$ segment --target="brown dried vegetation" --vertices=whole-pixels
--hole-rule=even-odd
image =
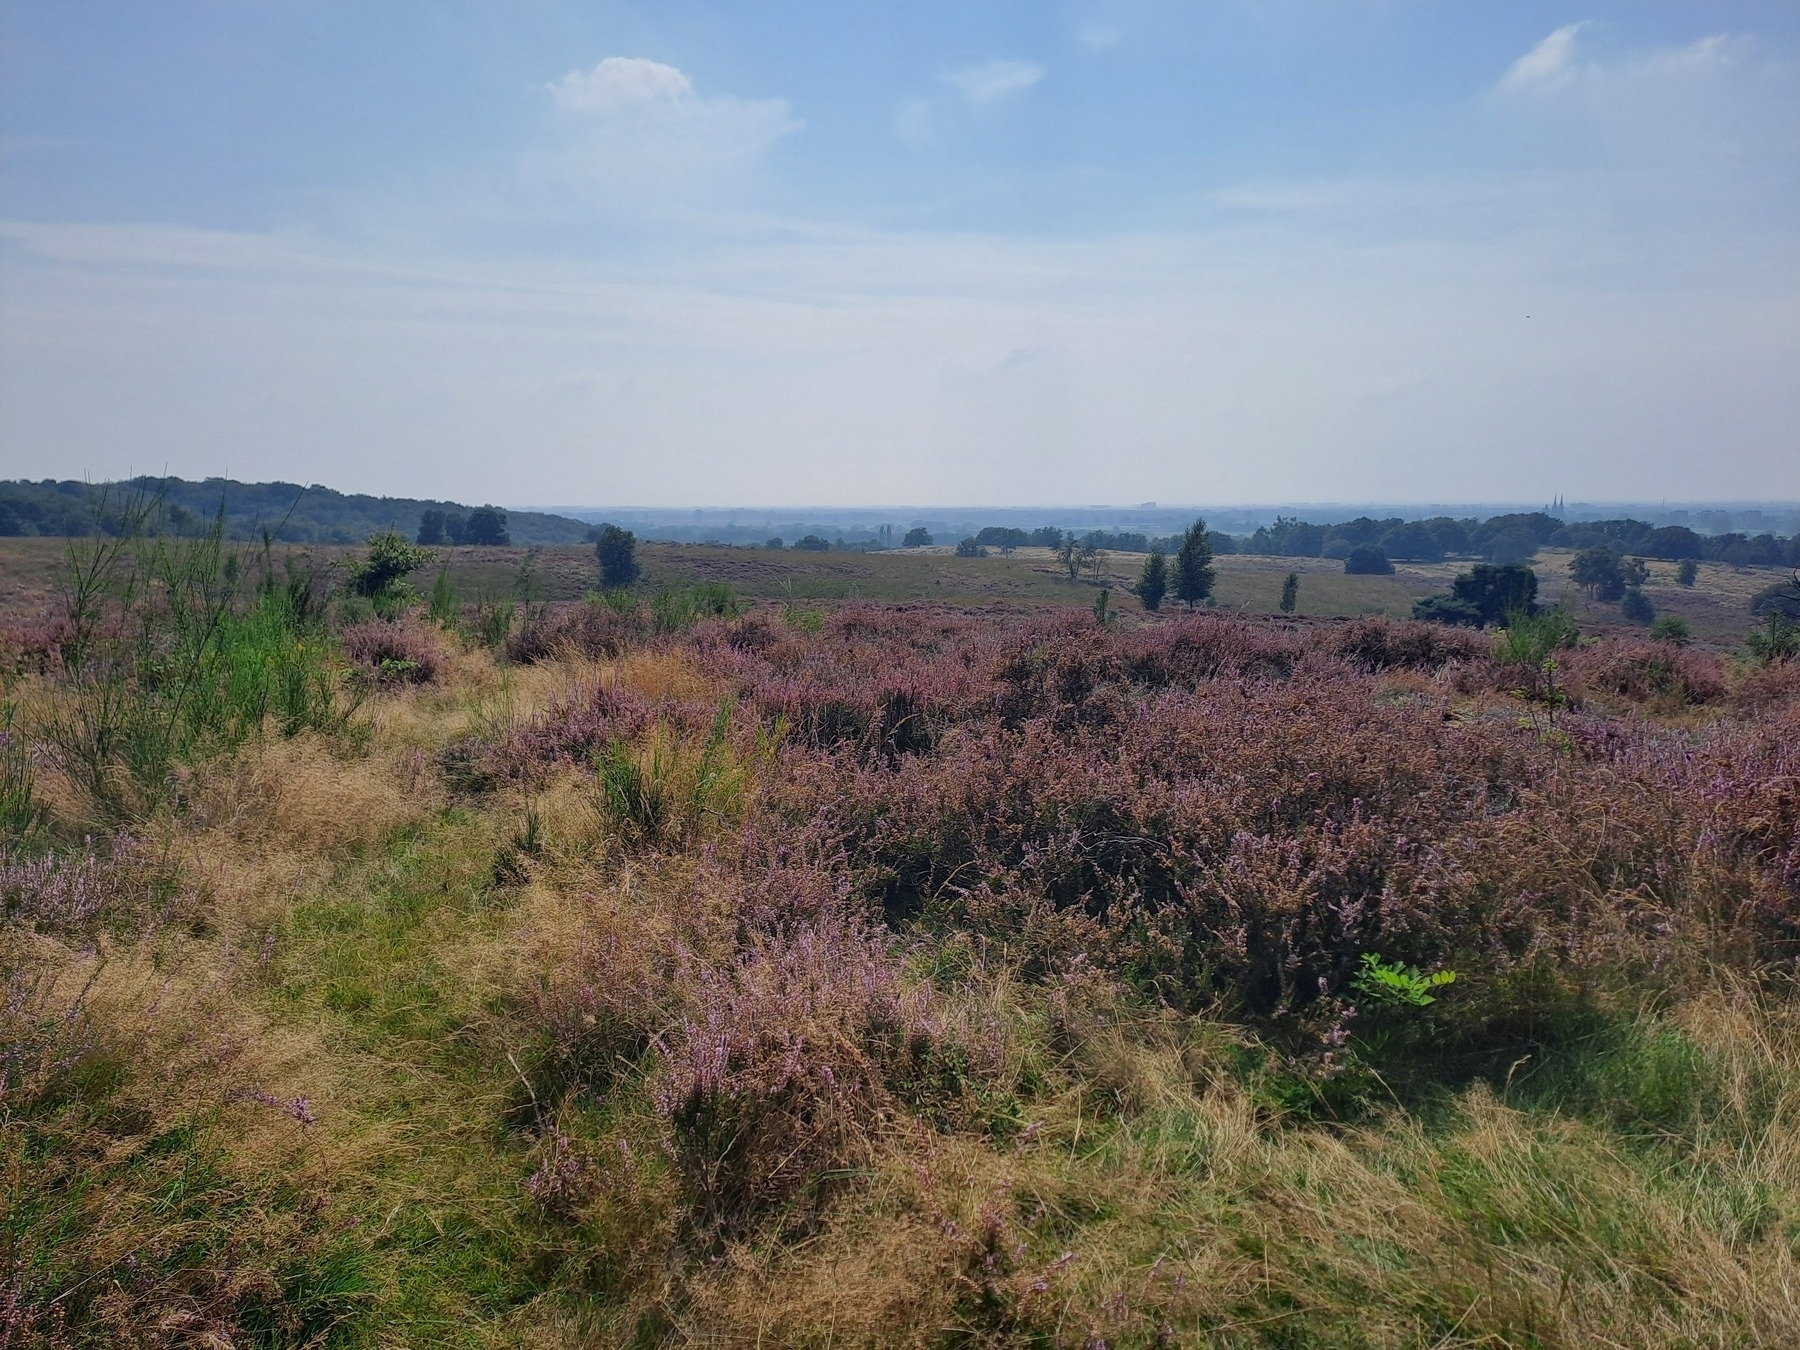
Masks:
[[[1800,1030],[1792,975],[1800,900],[1800,692],[1785,670],[1632,639],[1572,650],[1525,682],[1477,636],[1418,624],[1260,622],[1207,615],[1103,629],[1087,619],[848,604],[801,624],[772,607],[658,636],[596,604],[538,615],[506,665],[454,637],[387,623],[344,632],[342,650],[378,671],[393,633],[437,654],[430,683],[380,682],[339,732],[269,733],[182,768],[167,804],[85,843],[58,788],[45,830],[1,852],[0,1138],[7,1186],[0,1343],[757,1345],[1785,1345],[1800,1337]],[[1379,996],[1369,958],[1457,977],[1425,1002]],[[23,706],[74,697],[48,650],[7,694]]]

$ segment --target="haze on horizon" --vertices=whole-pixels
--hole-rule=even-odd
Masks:
[[[136,472],[322,483],[347,491],[513,503],[845,506],[890,502],[1294,502],[1744,501],[1800,498],[1800,9],[1782,0],[1450,6],[1415,0],[1113,0],[953,5],[486,2],[61,4],[0,0],[0,477],[119,477]]]

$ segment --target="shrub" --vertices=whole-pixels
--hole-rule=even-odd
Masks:
[[[933,1076],[931,1060],[940,1056],[947,1038],[928,985],[905,985],[880,942],[839,921],[802,927],[787,939],[756,943],[733,966],[704,976],[693,1009],[658,1047],[663,1063],[653,1094],[657,1110],[670,1126],[696,1229],[707,1238],[729,1239],[809,1188],[815,1210],[832,1179],[871,1159],[883,1109],[900,1090]]]
[[[1368,575],[1391,575],[1395,570],[1385,551],[1379,545],[1365,544],[1354,547],[1345,560],[1344,569],[1347,574]]]
[[[1601,693],[1642,703],[1667,703],[1673,705],[1700,705],[1718,701],[1727,694],[1728,684],[1721,661],[1668,643],[1652,645],[1618,642],[1599,645],[1572,655],[1565,666],[1570,683],[1586,693]]]
[[[1453,626],[1481,627],[1484,622],[1481,609],[1475,604],[1441,594],[1426,597],[1414,603],[1412,611],[1414,620]]]
[[[1469,571],[1458,574],[1453,581],[1451,595],[1428,597],[1414,604],[1414,618],[1444,623],[1483,626],[1500,623],[1517,610],[1529,615],[1536,612],[1537,577],[1529,568],[1515,564],[1501,565],[1477,564]]]
[[[1685,619],[1678,616],[1664,615],[1658,617],[1651,626],[1650,635],[1652,640],[1672,643],[1678,646],[1685,646],[1691,639],[1691,630]]]
[[[520,664],[535,664],[568,653],[599,659],[615,657],[633,645],[647,639],[651,632],[650,615],[626,592],[610,592],[573,605],[548,607],[531,612],[518,629],[505,640],[506,658]]]
[[[82,850],[37,855],[0,848],[0,915],[9,925],[87,945],[104,927],[127,932],[169,917],[186,898],[172,870],[153,851],[129,835],[118,835],[97,846],[90,840]]]
[[[1621,614],[1629,622],[1642,626],[1650,626],[1657,616],[1654,606],[1639,586],[1630,586],[1625,589],[1620,605]]]
[[[1698,563],[1692,558],[1685,558],[1678,564],[1676,582],[1683,587],[1691,587],[1695,585],[1698,574]]]
[[[1520,610],[1506,616],[1506,626],[1495,635],[1494,657],[1502,663],[1541,666],[1559,651],[1576,647],[1580,637],[1579,626],[1571,613],[1560,605],[1552,609],[1530,613]]]
[[[954,550],[955,556],[966,558],[982,558],[987,556],[987,549],[971,536],[959,542]]]
[[[443,676],[447,658],[438,639],[429,631],[404,624],[376,620],[347,627],[340,635],[345,652],[377,685],[434,684]]]
[[[243,597],[243,560],[225,550],[216,528],[208,537],[102,543],[73,556],[62,687],[35,729],[51,757],[105,820],[128,820],[164,802],[176,766],[233,750],[272,722],[287,736],[305,730],[338,731],[352,709],[338,699],[334,645],[319,624],[309,576],[290,572],[285,583],[277,578],[266,550],[254,598]]]
[[[1470,662],[1484,654],[1484,648],[1474,635],[1455,634],[1438,625],[1424,622],[1396,622],[1378,618],[1361,618],[1353,621],[1338,632],[1332,647],[1336,655],[1355,667],[1372,673],[1395,668],[1435,671],[1455,661]]]
[[[1289,614],[1296,612],[1299,589],[1299,578],[1297,573],[1289,572],[1284,579],[1279,604],[1280,613]]]
[[[482,600],[462,607],[461,629],[482,646],[491,650],[505,646],[511,634],[518,607],[511,601]]]
[[[650,622],[653,631],[659,634],[683,633],[704,618],[731,619],[742,613],[743,605],[734,587],[729,582],[704,582],[685,588],[660,590],[652,599],[650,606]]]
[[[1746,638],[1745,647],[1753,658],[1767,664],[1784,663],[1800,656],[1800,623],[1787,619],[1779,610],[1769,609],[1762,627],[1753,630]]]
[[[369,539],[367,556],[349,564],[349,591],[376,604],[378,613],[395,612],[411,599],[412,593],[405,580],[409,574],[428,565],[433,559],[432,551],[409,543],[396,531],[385,531]]]

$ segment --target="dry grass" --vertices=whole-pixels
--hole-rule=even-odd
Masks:
[[[174,807],[137,831],[174,864],[194,904],[78,938],[5,929],[6,1046],[40,1045],[29,1101],[15,1072],[0,1095],[0,1170],[8,1190],[0,1322],[22,1344],[941,1346],[1777,1346],[1799,1343],[1800,998],[1767,966],[1665,968],[1655,997],[1629,984],[1595,990],[1566,1035],[1535,1040],[1508,1067],[1367,1088],[1350,1110],[1306,1109],[1304,1072],[1256,1026],[1134,999],[1096,965],[1032,966],[1020,936],[905,928],[871,948],[846,937],[884,931],[806,821],[770,816],[775,780],[832,764],[886,785],[904,776],[899,757],[951,756],[974,735],[920,694],[932,737],[903,752],[864,726],[852,750],[793,742],[778,755],[750,753],[751,700],[740,700],[740,803],[715,828],[650,848],[623,837],[590,764],[559,762],[480,794],[447,783],[441,753],[467,736],[495,741],[617,691],[664,714],[639,737],[705,735],[680,719],[742,694],[725,649],[704,636],[623,655],[504,668],[482,650],[449,643],[439,683],[374,691],[343,738],[269,736],[191,772]],[[1371,707],[1417,708],[1560,765],[1511,699],[1430,670],[1391,669],[1367,678]],[[728,1223],[709,1220],[692,1165],[706,1111],[755,1126],[766,1188]],[[1766,674],[1767,696],[1745,699],[1746,676],[1705,707],[1594,701],[1608,728],[1749,729],[1788,715],[1794,690]],[[858,629],[806,638],[774,623],[750,637],[829,662],[873,639]],[[708,1011],[750,1009],[716,1081],[707,1077]],[[44,779],[65,834],[79,804]],[[922,780],[922,806],[942,807],[944,780]],[[1591,838],[1567,821],[1570,868]]]

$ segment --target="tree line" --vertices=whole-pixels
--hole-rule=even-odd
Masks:
[[[226,539],[259,540],[266,534],[280,544],[361,544],[375,534],[395,530],[412,536],[435,516],[443,533],[426,544],[458,544],[451,532],[457,521],[478,534],[465,542],[534,545],[580,544],[595,539],[594,528],[584,522],[548,513],[515,511],[443,501],[343,493],[327,488],[286,482],[246,483],[217,477],[198,481],[171,477],[141,476],[120,482],[93,484],[78,480],[0,481],[0,536],[113,537],[139,516],[134,504],[152,500],[158,506],[143,527],[167,536],[202,537],[220,523]]]

